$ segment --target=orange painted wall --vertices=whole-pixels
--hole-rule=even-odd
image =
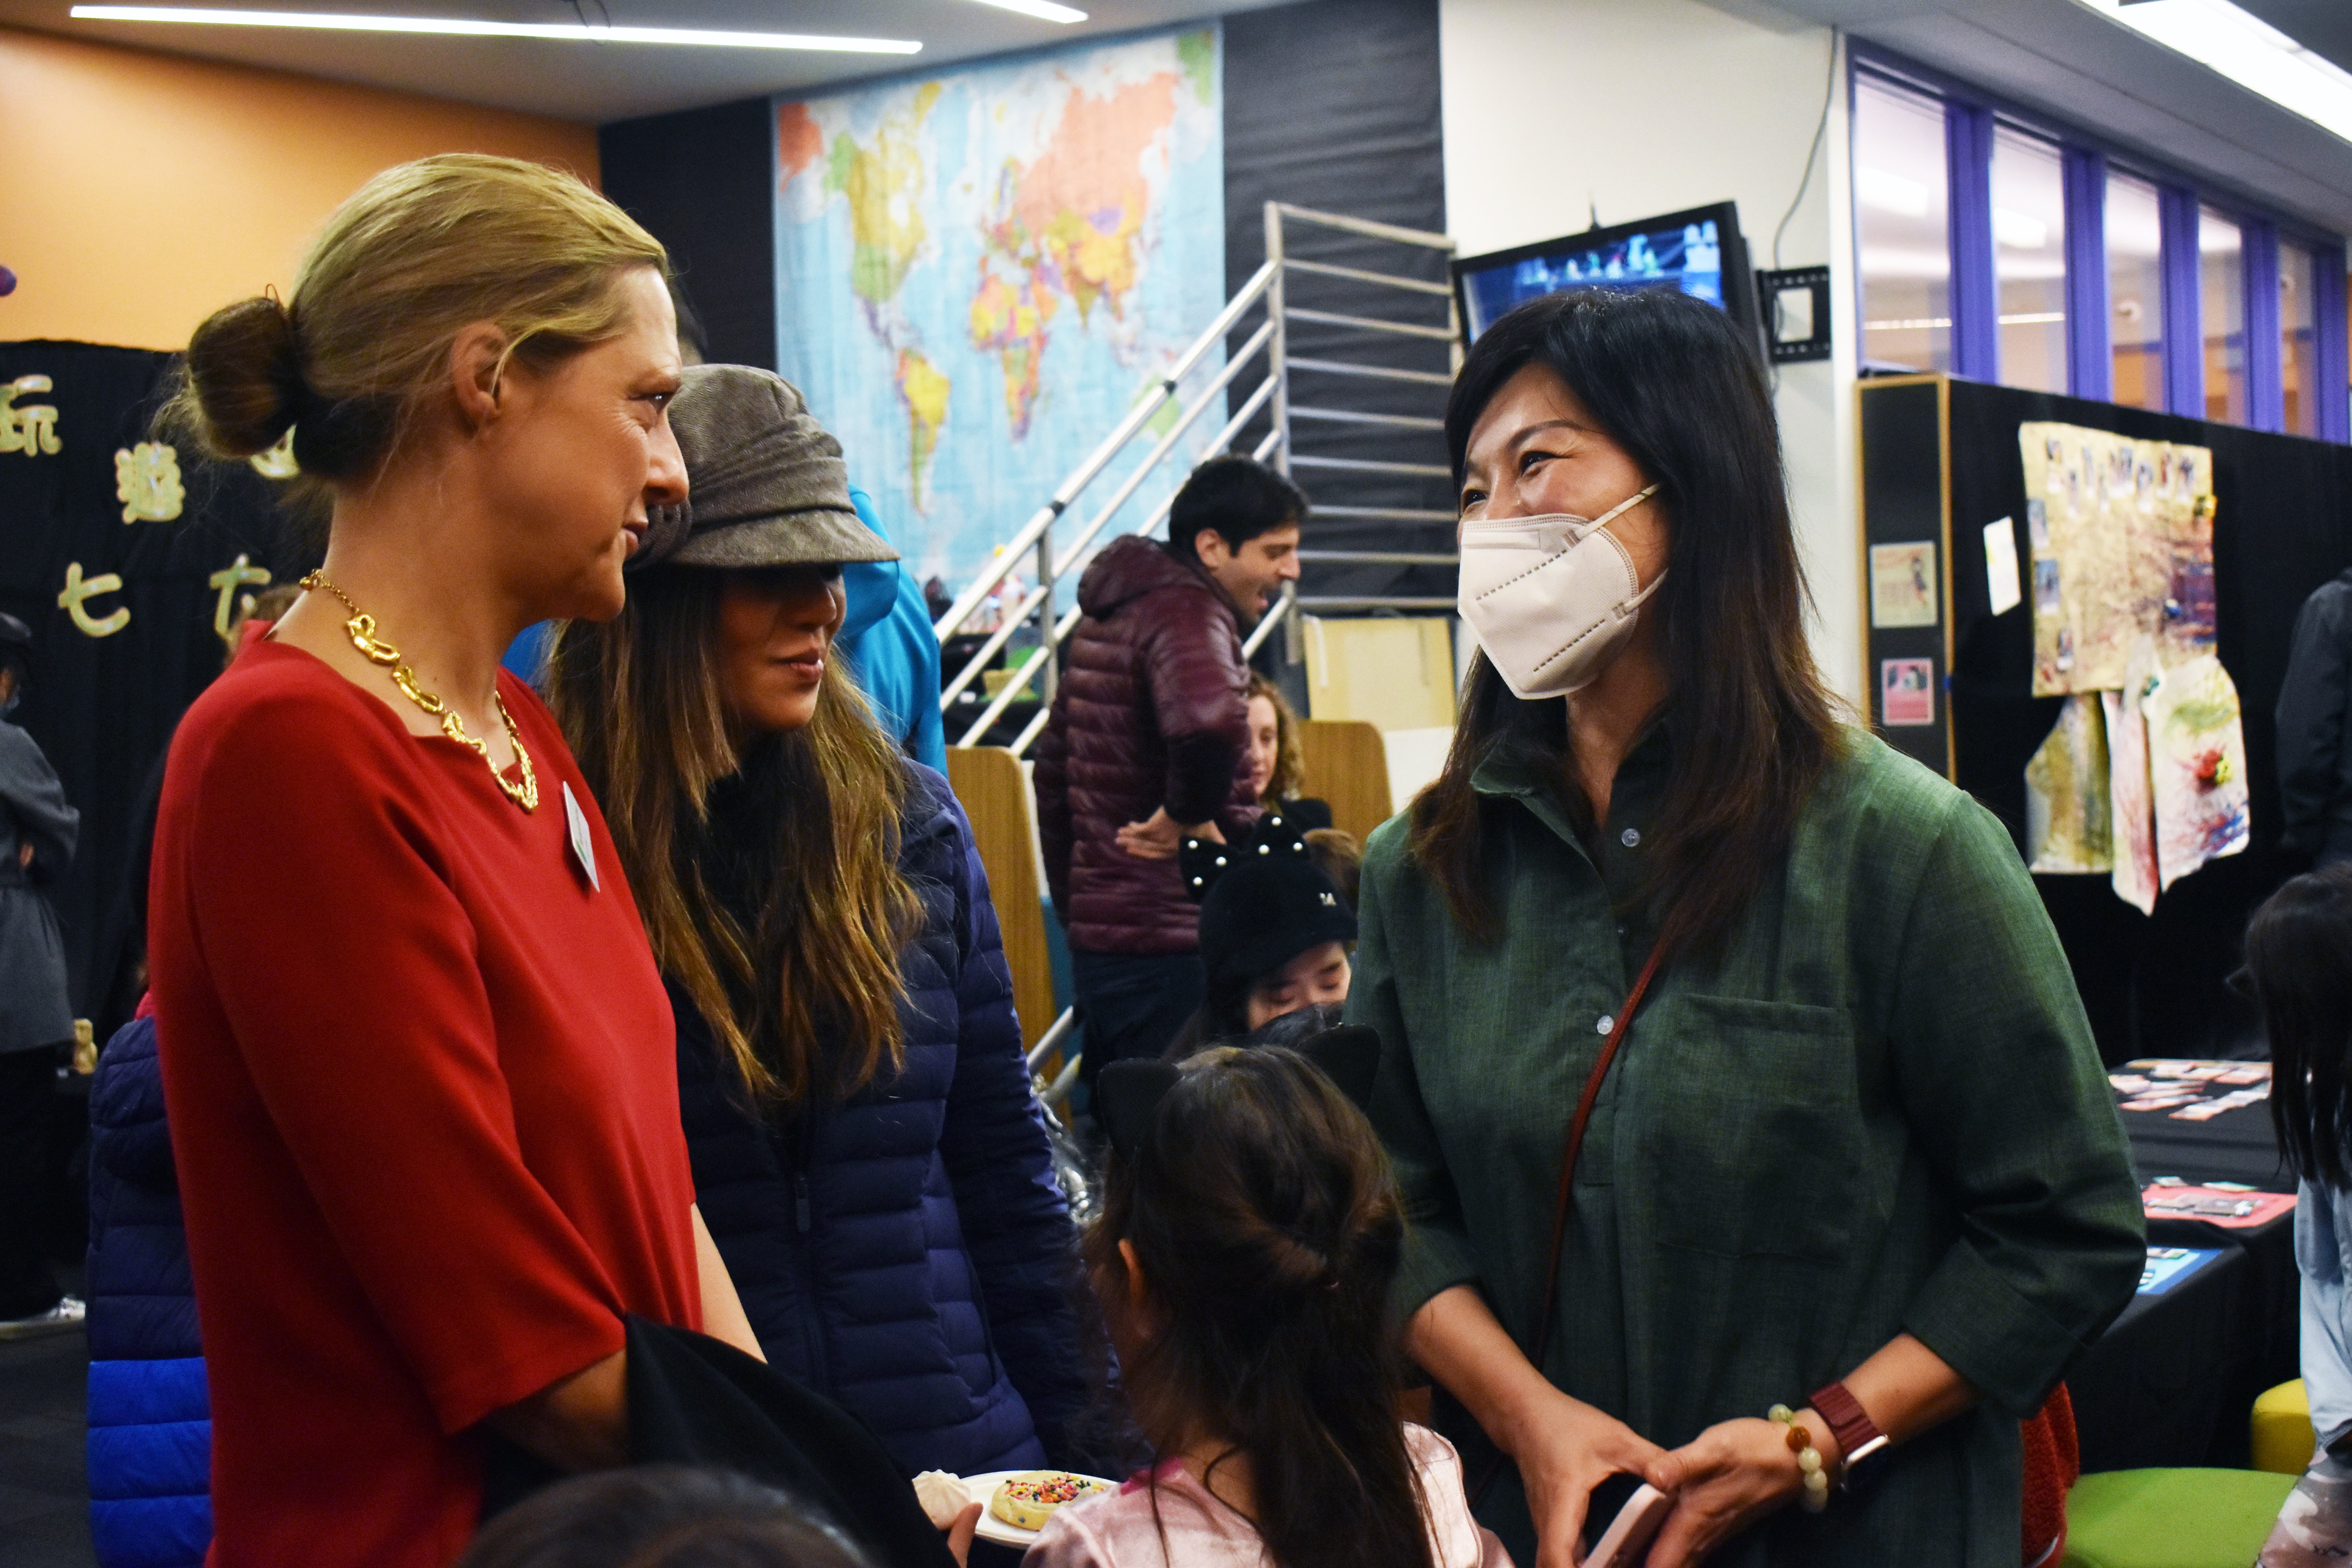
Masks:
[[[284,293],[307,242],[327,216],[374,172],[437,152],[491,152],[562,164],[593,181],[598,172],[594,126],[289,74],[85,43],[0,27],[0,117],[8,128],[0,160],[0,262],[18,273],[18,289],[0,300],[0,341],[51,338],[160,349],[183,348],[194,326],[215,308],[274,283]]]

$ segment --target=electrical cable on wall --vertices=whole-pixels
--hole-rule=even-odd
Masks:
[[[1800,183],[1789,206],[1775,231],[1772,248],[1772,264],[1775,270],[1782,268],[1781,246],[1787,226],[1793,218],[1810,184],[1820,154],[1835,91],[1840,51],[1838,31],[1832,29],[1829,69],[1823,101]]]

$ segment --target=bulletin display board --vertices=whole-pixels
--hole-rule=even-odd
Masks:
[[[1895,378],[1863,384],[1873,395],[1861,399],[1862,618],[1865,629],[1866,673],[1872,724],[1890,745],[1950,778],[1956,769],[1948,683],[1952,662],[1950,453],[1947,429],[1950,384],[1941,376]]]
[[[1890,743],[1944,773],[1995,813],[2026,850],[2026,768],[2069,700],[2034,695],[2033,586],[2021,578],[1997,610],[1987,560],[1987,527],[2007,521],[2009,551],[2030,573],[2032,552],[2020,426],[2047,421],[2211,452],[2214,651],[2235,686],[2242,710],[2252,831],[2247,850],[2213,861],[2164,890],[2149,915],[2119,900],[2105,876],[2042,875],[2035,879],[2073,963],[2104,1057],[2215,1057],[2252,1047],[2257,1034],[2250,1010],[2221,984],[2238,963],[2246,916],[2294,868],[2280,861],[2274,712],[2296,614],[2311,591],[2352,564],[2352,447],[1944,376],[1899,376],[1859,383],[1864,634],[1872,679],[1872,723]],[[1923,541],[1937,542],[1937,626],[1874,625],[1869,550]],[[1940,658],[1933,725],[1888,724],[1885,712],[1886,660]]]
[[[68,874],[47,889],[63,926],[75,1013],[104,1030],[137,995],[116,995],[152,794],[166,742],[184,710],[224,667],[226,646],[219,632],[243,595],[272,582],[291,582],[316,561],[315,550],[278,510],[274,486],[248,464],[209,464],[151,429],[172,356],[150,351],[61,342],[0,342],[0,609],[26,622],[37,637],[26,695],[12,717],[39,743],[81,817],[79,847]],[[270,868],[262,856],[251,870],[266,879]]]

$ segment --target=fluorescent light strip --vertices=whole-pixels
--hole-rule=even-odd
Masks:
[[[2352,142],[2352,74],[2228,0],[2138,0],[2131,5],[2114,0],[2080,0],[2126,26],[2202,64],[2236,83]]]
[[[1042,20],[1066,25],[1088,20],[1088,13],[1048,0],[976,0],[976,3],[1020,14]]]
[[[824,36],[621,26],[590,26],[570,24],[528,24],[470,19],[177,7],[95,5],[72,6],[69,15],[77,19],[467,37],[512,37],[584,42],[686,46],[757,49],[912,55],[922,47],[919,41]]]

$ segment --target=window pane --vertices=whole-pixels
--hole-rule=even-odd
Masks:
[[[2000,382],[2011,386],[2063,394],[2069,390],[2066,331],[2064,205],[2063,163],[2056,146],[2004,125],[1996,126],[1990,176],[2000,332]]]
[[[2279,245],[2281,353],[2281,374],[2284,395],[2284,431],[2307,436],[2317,435],[2315,257],[2312,249],[2283,238]]]
[[[2156,186],[2129,175],[2110,172],[2105,186],[2105,229],[2113,363],[2113,402],[2158,411],[2165,409],[2160,207]]]
[[[2202,329],[2204,339],[2206,416],[2210,420],[2242,425],[2247,422],[2242,234],[2237,224],[2210,208],[2202,208],[2200,215],[2199,245],[2200,262]]]
[[[1948,371],[1951,363],[1950,268],[1943,109],[1939,103],[1864,76],[1857,83],[1853,140],[1855,221],[1860,257],[1864,331],[1861,355],[1864,368]]]

